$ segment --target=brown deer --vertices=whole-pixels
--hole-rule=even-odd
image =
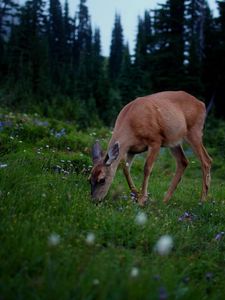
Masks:
[[[206,111],[204,103],[187,93],[182,91],[166,91],[143,97],[138,98],[128,104],[122,109],[117,118],[111,139],[109,143],[107,153],[103,155],[99,144],[97,141],[92,149],[93,167],[90,178],[91,188],[91,194],[93,199],[100,200],[106,196],[112,182],[119,163],[123,161],[123,171],[129,186],[132,192],[136,197],[140,205],[144,205],[147,199],[148,180],[152,170],[154,161],[159,153],[161,147],[169,147],[172,154],[176,160],[176,171],[169,188],[164,198],[164,202],[168,202],[177,186],[188,164],[188,161],[184,154],[181,143],[184,140],[189,143],[201,163],[203,178],[201,200],[205,201],[210,183],[210,170],[212,160],[203,145],[202,140],[203,130]],[[147,156],[144,168],[144,178],[140,194],[137,190],[130,175],[130,168],[135,154],[147,151]]]

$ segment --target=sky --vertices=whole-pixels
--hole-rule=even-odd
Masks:
[[[115,12],[119,13],[121,16],[121,21],[123,29],[124,37],[125,42],[128,41],[131,53],[133,52],[135,43],[135,39],[137,31],[137,24],[138,16],[143,14],[146,9],[153,9],[157,7],[157,3],[165,3],[165,0],[87,0],[87,4],[93,27],[99,27],[101,32],[102,54],[108,57],[110,47],[112,30],[114,22]],[[69,0],[70,12],[71,16],[73,16],[75,11],[77,11],[79,0]],[[216,13],[216,0],[208,0],[209,5],[212,10]]]

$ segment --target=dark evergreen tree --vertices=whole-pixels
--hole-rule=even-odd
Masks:
[[[224,86],[225,78],[225,62],[224,58],[225,50],[225,2],[224,0],[222,1],[217,1],[218,5],[219,15],[217,19],[215,20],[216,22],[216,30],[217,28],[216,37],[217,37],[216,42],[214,45],[215,49],[213,50],[215,51],[214,60],[216,70],[215,75],[216,84],[215,85],[215,102],[216,114],[217,116],[225,118],[225,102],[224,98],[225,92],[225,84]]]
[[[93,96],[96,100],[96,103],[99,115],[101,115],[105,108],[105,103],[106,99],[105,98],[107,95],[104,85],[105,81],[103,69],[104,65],[103,66],[104,61],[102,56],[101,53],[101,39],[100,32],[99,28],[96,28],[94,32],[93,40],[92,57],[92,78]]]
[[[207,5],[205,12],[204,33],[204,45],[202,59],[201,64],[201,68],[202,82],[204,89],[204,98],[209,106],[210,101],[214,99],[216,95],[216,91],[218,80],[218,62],[217,58],[218,52],[217,54],[218,48],[218,31],[216,27],[215,19],[214,19],[210,10]]]
[[[202,64],[205,42],[205,36],[204,31],[206,12],[206,8],[207,8],[205,0],[191,0],[187,2],[186,17],[187,20],[186,25],[186,53],[188,54],[186,67],[187,73],[186,88],[190,93],[201,96],[203,92],[202,77]]]
[[[86,3],[86,0],[80,0],[79,9],[77,15],[75,26],[76,33],[75,36],[75,52],[76,54],[75,61],[77,65],[75,66],[76,70],[77,78],[77,90],[81,101],[86,101],[86,104],[92,96],[92,81],[91,83],[92,75],[92,32],[91,21]]]
[[[49,10],[48,27],[49,49],[49,56],[51,67],[52,76],[53,82],[56,88],[60,90],[64,85],[65,73],[64,67],[65,57],[65,39],[63,27],[63,21],[62,8],[59,0],[49,0]]]
[[[6,42],[9,38],[11,33],[11,27],[14,23],[15,21],[16,15],[18,12],[18,5],[12,0],[1,0],[0,3],[0,82],[6,74],[6,66],[7,54],[5,58],[5,52]]]
[[[65,41],[64,40],[65,45],[64,49],[65,53],[64,52],[65,60],[66,62],[70,64],[71,64],[72,52],[73,34],[73,30],[74,30],[73,26],[73,22],[70,16],[69,15],[69,7],[68,0],[66,0],[65,3],[64,7],[63,20],[63,28],[64,34],[63,34]]]
[[[134,87],[134,83],[136,85],[133,80],[133,72],[134,72],[131,60],[131,57],[129,49],[129,45],[128,44],[124,46],[123,58],[120,75],[119,80],[119,86],[122,104],[124,105],[131,101],[136,96],[135,93],[136,91]]]
[[[120,15],[116,14],[115,17],[114,27],[113,27],[111,43],[110,49],[109,64],[109,75],[110,79],[115,86],[118,82],[118,78],[120,74],[122,64],[123,56],[124,45],[123,44],[123,29],[121,23],[121,19]]]
[[[184,0],[168,0],[167,2],[154,12],[155,51],[153,56],[154,72],[153,83],[153,87],[154,91],[173,89],[171,90],[182,89],[184,85],[184,42],[184,15],[185,9]],[[177,79],[179,76],[179,82]]]
[[[133,87],[138,95],[149,94],[152,92],[152,54],[154,50],[153,36],[151,22],[151,17],[149,12],[145,11],[143,20],[140,16],[138,22],[138,28],[136,46],[135,50],[135,54],[134,71],[135,79],[133,83],[135,87]]]
[[[10,34],[10,27],[12,23],[14,23],[17,12],[18,6],[16,2],[12,0],[1,0],[0,3],[0,36],[3,40],[3,38],[7,38]]]
[[[42,92],[46,82],[48,82],[47,77],[47,65],[48,65],[45,34],[45,27],[44,2],[41,0],[29,0],[25,4],[21,9],[19,25],[13,27],[11,38],[8,47],[8,71],[12,76],[9,77],[24,91],[31,91],[29,92],[35,95]]]

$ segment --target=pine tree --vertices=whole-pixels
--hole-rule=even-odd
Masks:
[[[190,93],[201,96],[203,91],[202,78],[202,62],[204,53],[205,41],[205,36],[204,31],[206,12],[207,5],[205,0],[190,0],[187,4],[187,24],[186,28],[187,44],[186,51],[188,54],[187,63],[186,67],[188,76],[187,79],[187,88]]]
[[[55,87],[59,88],[59,89],[64,87],[65,72],[64,68],[65,54],[65,39],[63,27],[63,21],[62,8],[59,0],[49,0],[49,10],[48,27],[49,51],[49,60],[50,58],[52,76]]]
[[[134,87],[138,95],[150,94],[152,90],[152,62],[151,56],[154,51],[154,47],[152,30],[151,17],[149,12],[145,11],[143,20],[140,16],[138,22],[138,28],[136,46],[135,50],[134,75],[135,73]]]
[[[8,73],[13,74],[14,80],[21,89],[25,91],[28,91],[34,95],[42,92],[45,84],[44,82],[48,82],[47,75],[47,55],[45,33],[45,27],[44,2],[41,0],[31,0],[26,2],[24,6],[21,9],[19,25],[14,26],[8,48],[9,49],[8,56]]]
[[[12,0],[1,0],[0,5],[0,38],[2,39],[7,38],[8,35],[9,37],[10,31],[10,27],[11,25],[14,21],[14,19],[17,13],[18,5]]]
[[[215,98],[216,114],[217,116],[225,118],[225,111],[224,107],[225,99],[224,101],[225,89],[224,83],[225,81],[225,63],[224,59],[225,47],[225,2],[224,0],[222,1],[217,1],[218,5],[219,15],[217,19],[215,20],[216,22],[217,34],[216,44],[214,45],[215,49],[214,61],[216,70],[215,77],[215,78],[217,82],[215,88]]]
[[[153,81],[153,89],[156,91],[160,90],[175,89],[182,89],[184,85],[184,37],[184,13],[185,11],[184,0],[168,0],[167,2],[154,12],[154,17],[155,47],[156,51],[154,52],[153,59],[154,76]],[[179,75],[179,81],[176,79]]]
[[[72,53],[73,34],[73,25],[72,20],[69,15],[69,7],[68,0],[66,0],[64,5],[63,22],[63,28],[64,34],[63,34],[65,41],[64,40],[65,45],[64,50],[65,48],[65,55],[64,53],[65,59],[65,61],[70,64],[71,63]]]
[[[114,27],[113,27],[111,43],[110,49],[109,64],[109,77],[113,84],[116,85],[120,74],[122,64],[123,54],[124,45],[123,44],[123,29],[121,23],[121,19],[120,15],[116,14],[115,17]]]
[[[128,42],[124,47],[123,57],[120,75],[119,80],[119,86],[122,104],[124,105],[131,101],[135,96],[133,76],[133,68],[131,60],[131,56],[130,54]]]
[[[217,32],[215,20],[208,6],[207,6],[205,11],[204,34],[204,45],[202,59],[201,63],[201,67],[202,83],[204,87],[204,97],[208,103],[215,97],[218,80],[218,74],[217,76],[218,69],[217,62],[216,64],[217,59],[218,43],[218,32]]]
[[[86,0],[80,0],[79,9],[77,15],[75,26],[76,33],[75,36],[74,46],[76,57],[74,58],[77,77],[77,89],[79,96],[82,101],[86,101],[86,104],[92,96],[92,85],[91,81],[92,75],[92,32],[91,21],[86,3]]]
[[[11,33],[11,27],[14,23],[15,21],[15,17],[18,12],[18,5],[12,0],[4,0],[0,1],[0,82],[2,78],[3,79],[4,79],[4,75],[6,75],[6,62],[7,58],[6,49],[6,45]]]

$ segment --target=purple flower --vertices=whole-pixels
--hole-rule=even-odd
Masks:
[[[224,235],[224,234],[223,230],[222,232],[217,233],[215,237],[216,242],[217,241],[220,241]]]
[[[160,287],[159,292],[159,298],[160,300],[164,300],[168,299],[168,295],[167,291],[164,287]]]
[[[188,221],[193,221],[198,217],[190,212],[186,211],[181,217],[180,216],[178,220],[182,222],[183,221],[187,220]]]

